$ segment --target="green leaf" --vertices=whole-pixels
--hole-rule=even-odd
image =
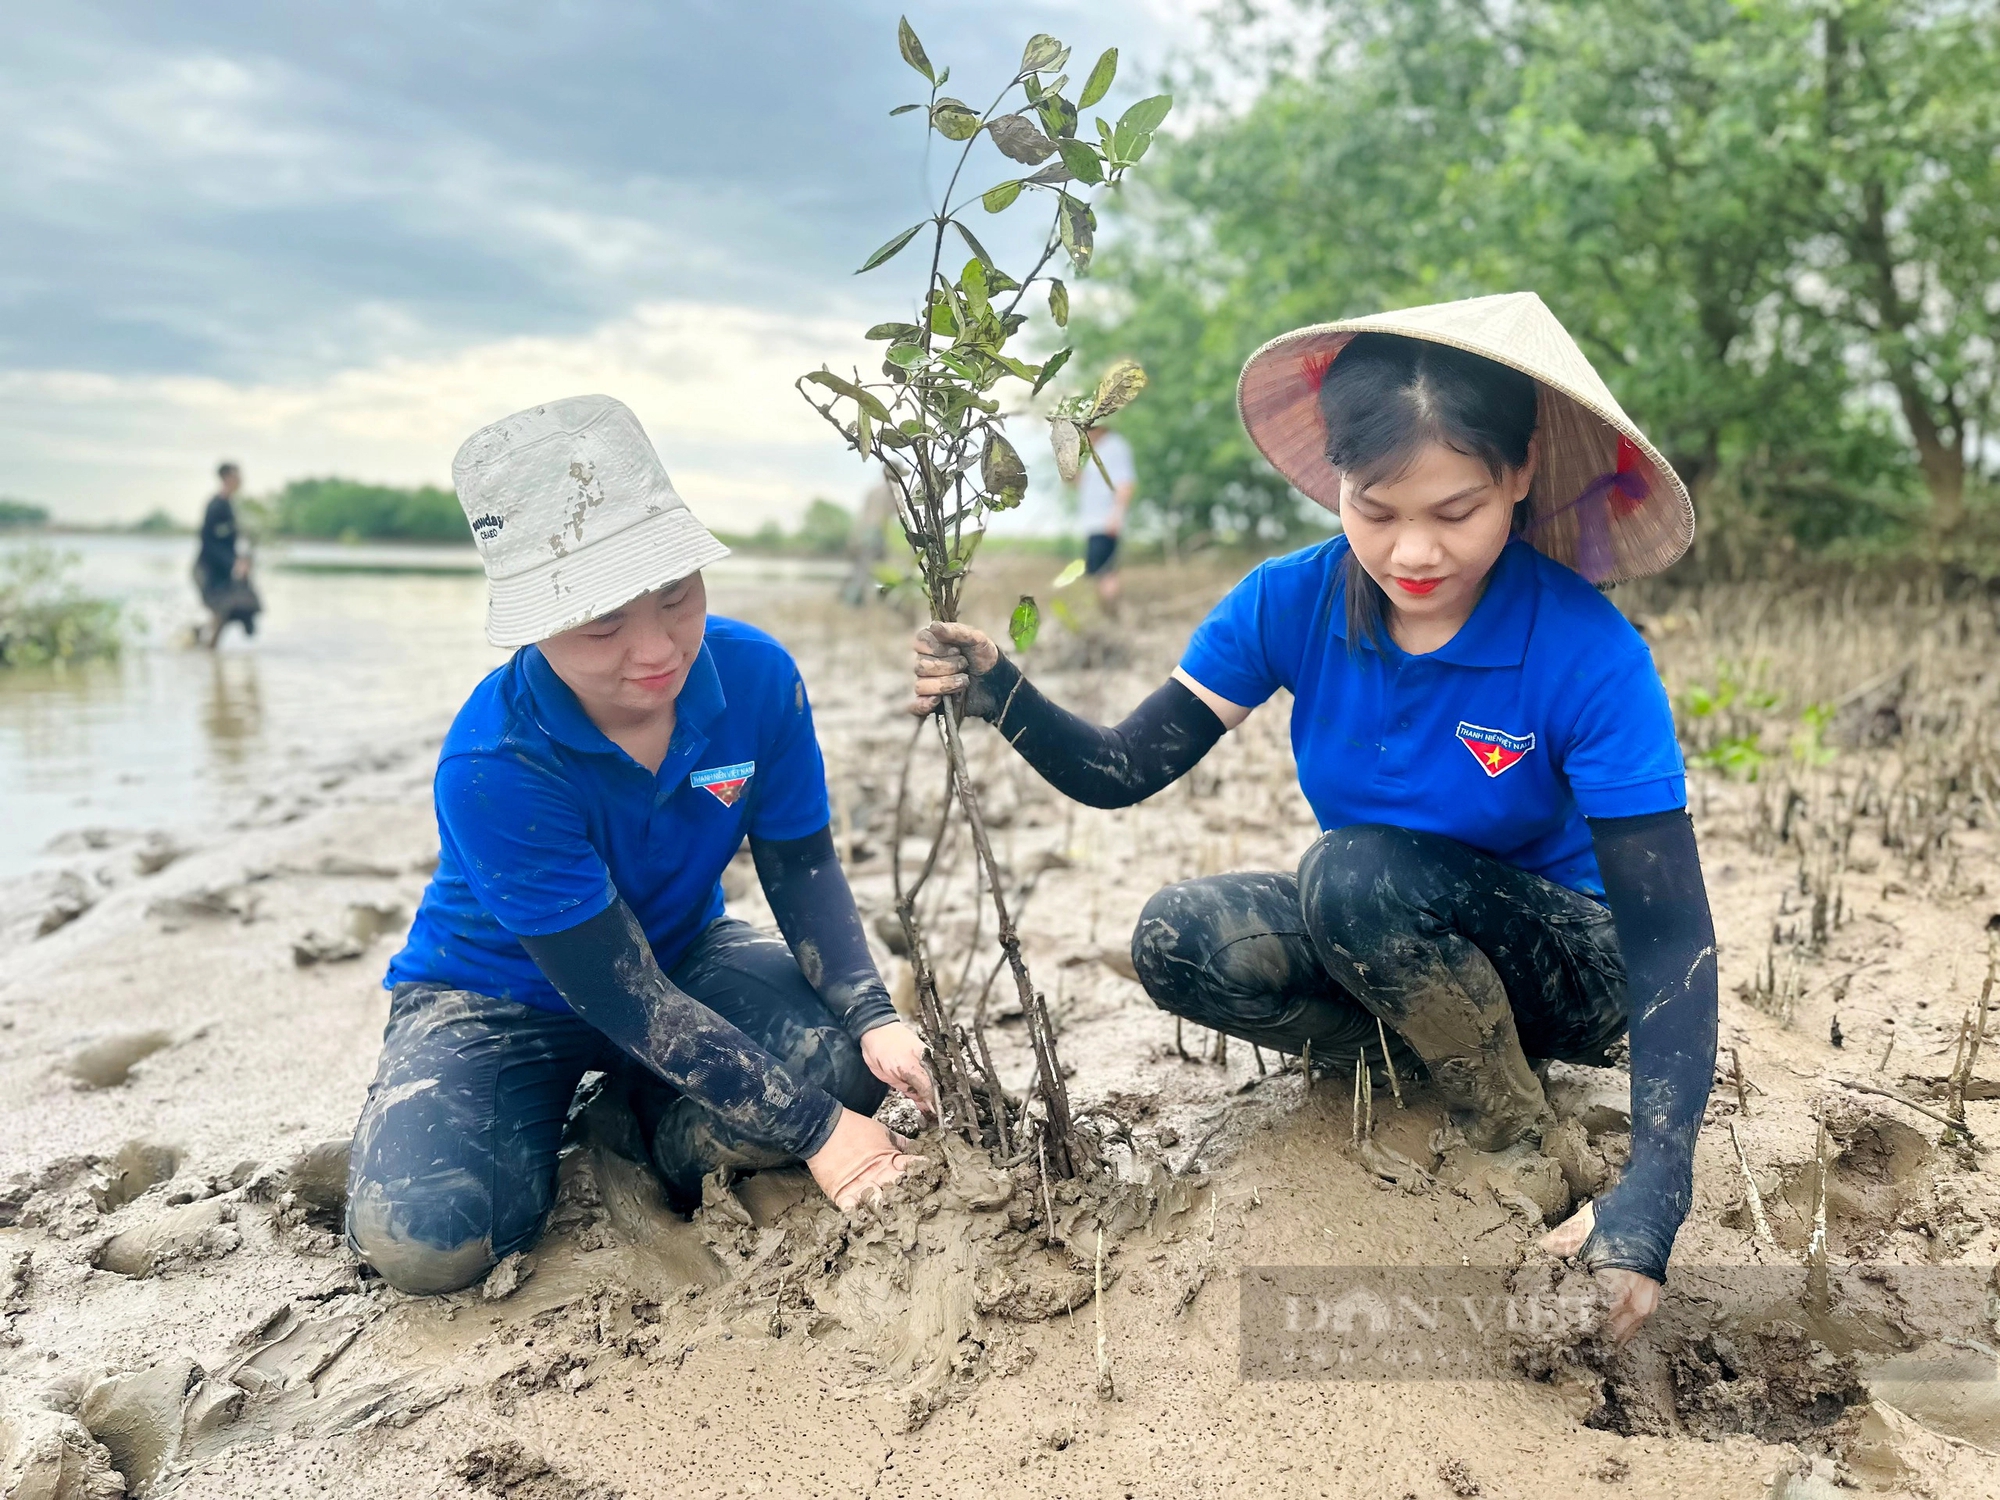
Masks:
[[[1008,158],[1027,165],[1039,165],[1055,153],[1056,147],[1027,116],[1015,113],[995,117],[986,127],[995,146]]]
[[[1003,353],[995,352],[989,357],[1008,373],[1031,384],[1037,380],[1040,372],[1039,367],[1027,364]]]
[[[923,222],[904,230],[875,251],[854,274],[861,274],[882,265],[899,253],[924,226]]]
[[[1051,136],[1059,139],[1074,136],[1078,117],[1076,107],[1055,93],[1049,93],[1036,106],[1046,132]]]
[[[1020,284],[1000,268],[989,263],[987,267],[987,283],[990,296],[997,296],[1005,292],[1018,289]]]
[[[1039,185],[1062,185],[1072,180],[1067,167],[1059,160],[1050,164],[1026,179],[1029,183]]]
[[[997,509],[1009,509],[1019,504],[1027,486],[1028,477],[1024,462],[1009,440],[998,431],[989,430],[980,461],[981,483],[992,498],[990,502]]]
[[[864,458],[870,455],[872,445],[872,438],[870,418],[866,408],[857,409],[855,428],[855,445],[857,450]]]
[[[893,344],[885,355],[885,359],[897,366],[907,370],[921,363],[924,358],[924,352],[920,344],[914,342]]]
[[[1079,272],[1087,268],[1094,246],[1094,217],[1087,203],[1065,194],[1058,208],[1058,228],[1061,241]]]
[[[1003,211],[1014,203],[1022,191],[1023,185],[1022,180],[1016,179],[1000,183],[983,194],[981,198],[982,205],[988,213],[998,213]]]
[[[872,326],[864,336],[869,340],[891,340],[920,335],[922,330],[916,325],[902,322],[886,322]]]
[[[1024,49],[1019,71],[1023,73],[1039,73],[1060,67],[1068,52],[1057,38],[1044,33],[1038,33],[1031,37]]]
[[[1118,60],[1118,49],[1110,48],[1103,53],[1093,67],[1077,100],[1079,109],[1090,107],[1102,99],[1110,89],[1115,77]]]
[[[1091,423],[1103,420],[1125,407],[1142,392],[1147,383],[1146,373],[1136,361],[1126,358],[1114,362],[1097,384],[1089,417]]]
[[[1069,317],[1069,296],[1065,283],[1059,279],[1052,279],[1049,290],[1048,301],[1051,317],[1058,327],[1066,327]]]
[[[960,100],[946,97],[939,100],[931,107],[930,124],[941,134],[953,141],[970,140],[980,129],[979,116]]]
[[[901,17],[898,26],[898,43],[901,56],[910,66],[935,85],[940,81],[936,77],[931,63],[921,43],[906,17]]]
[[[1130,130],[1136,134],[1150,134],[1156,131],[1170,112],[1173,101],[1170,94],[1161,94],[1139,101],[1126,110],[1117,123],[1120,131]]]
[[[962,222],[954,219],[952,223],[975,256],[987,267],[992,267],[994,263],[992,257],[966,225]]]
[[[1026,652],[1032,645],[1040,629],[1040,611],[1033,597],[1029,595],[1022,595],[1011,614],[1009,624],[1009,637],[1017,652]]]
[[[856,402],[857,406],[879,421],[888,421],[889,415],[888,410],[878,398],[860,386],[844,379],[823,368],[804,376],[807,381],[820,385]]]
[[[1086,142],[1075,139],[1063,139],[1057,146],[1065,165],[1075,178],[1087,184],[1101,184],[1104,178],[1096,151]]]
[[[913,103],[895,107],[888,114],[893,118],[925,108],[922,103]]]
[[[1047,385],[1069,360],[1073,353],[1073,349],[1067,347],[1059,351],[1044,364],[1031,392],[1031,396],[1036,395]]]
[[[1066,588],[1085,575],[1086,561],[1080,558],[1071,561],[1056,575],[1051,584],[1051,589],[1060,590]]]
[[[984,261],[978,258],[967,263],[962,272],[959,284],[967,309],[969,321],[977,321],[987,316],[990,312]]]

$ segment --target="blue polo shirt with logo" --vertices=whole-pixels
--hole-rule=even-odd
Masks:
[[[535,646],[525,647],[476,686],[445,738],[434,785],[442,852],[405,946],[390,963],[384,985],[421,980],[562,1012],[568,1007],[516,939],[567,930],[599,914],[621,896],[640,921],[662,968],[672,969],[701,930],[724,911],[720,875],[747,835],[780,841],[814,834],[830,821],[824,771],[803,682],[789,654],[770,635],[732,619],[709,617],[704,644],[677,699],[677,725],[657,775],[637,763],[599,730]]]
[[[1282,687],[1294,694],[1291,734],[1301,787],[1322,829],[1372,823],[1442,834],[1519,868],[1598,898],[1604,894],[1585,819],[1634,816],[1684,807],[1685,773],[1666,694],[1646,643],[1611,603],[1579,575],[1516,539],[1505,548],[1472,615],[1448,644],[1416,656],[1395,648],[1350,650],[1346,635],[1348,540],[1340,537],[1261,565],[1232,590],[1195,632],[1180,665],[1187,675],[1230,702],[1254,708]]]

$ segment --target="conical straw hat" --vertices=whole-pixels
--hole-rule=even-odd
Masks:
[[[1527,538],[1544,553],[1602,585],[1658,573],[1683,556],[1693,539],[1695,516],[1685,484],[1617,403],[1573,339],[1534,292],[1521,292],[1423,306],[1308,327],[1281,336],[1258,349],[1245,364],[1239,384],[1239,409],[1250,438],[1279,472],[1305,495],[1333,510],[1339,504],[1340,474],[1328,460],[1319,389],[1327,369],[1354,334],[1369,330],[1451,345],[1517,369],[1538,381],[1539,466],[1530,495],[1532,515]]]

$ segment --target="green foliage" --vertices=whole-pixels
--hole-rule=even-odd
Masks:
[[[88,596],[79,589],[70,575],[81,563],[75,554],[62,554],[44,546],[30,546],[0,555],[0,666],[19,667],[56,664],[117,655],[122,643],[122,615],[118,603]]]
[[[1153,483],[1140,502],[1166,530],[1295,536],[1327,523],[1285,486],[1244,437],[1232,398],[1243,359],[1268,337],[1297,326],[1386,308],[1527,287],[1539,291],[1695,491],[1709,545],[1744,553],[1953,532],[1993,492],[2000,257],[2000,0],[1532,0],[1502,7],[1465,0],[1298,0],[1323,44],[1246,63],[1258,85],[1246,106],[1217,105],[1201,128],[1167,148],[1150,197],[1125,206],[1132,226],[1098,272],[1116,291],[1079,313],[1070,337],[1088,361],[1132,353],[1153,375],[1153,395],[1121,425]]]
[[[817,498],[810,503],[799,527],[798,537],[805,550],[817,555],[834,556],[843,554],[848,547],[853,527],[853,517],[845,508],[829,500]]]
[[[1009,617],[1009,637],[1017,652],[1026,652],[1033,644],[1040,630],[1040,613],[1036,600],[1031,596],[1023,594]]]
[[[171,535],[186,532],[189,528],[163,508],[155,508],[129,527],[134,534],[149,535]]]
[[[1048,272],[1060,254],[1080,276],[1093,257],[1098,217],[1085,188],[1114,189],[1150,146],[1173,101],[1165,94],[1134,103],[1113,127],[1099,120],[1094,141],[1078,133],[1079,108],[1101,101],[1116,77],[1116,49],[1099,56],[1075,101],[1067,96],[1069,47],[1046,33],[1029,38],[1016,72],[983,111],[940,92],[950,70],[936,68],[906,18],[897,27],[902,59],[932,85],[928,100],[891,111],[922,116],[927,132],[959,146],[942,199],[930,217],[885,241],[859,268],[864,273],[889,263],[914,244],[930,253],[921,292],[905,319],[874,324],[866,337],[887,343],[878,375],[841,375],[823,367],[798,379],[798,390],[864,459],[886,465],[924,593],[937,619],[955,620],[960,592],[989,514],[1018,506],[1027,488],[1027,466],[1005,433],[1000,392],[1026,398],[1039,392],[1070,357],[1066,348],[1035,365],[1008,351],[1028,320],[1023,300],[1042,281],[1053,320],[1059,328],[1069,319],[1069,289]],[[1008,212],[1024,201],[1038,202],[1048,216],[1041,254],[1023,277],[998,266],[963,217],[976,205],[988,215]],[[1071,404],[1050,432],[1059,456],[1095,422],[1136,395],[1146,377],[1128,361],[1107,388]],[[960,197],[960,181],[982,145],[1006,161],[1037,170]],[[952,234],[972,255],[954,272],[946,254]],[[1038,616],[1026,598],[1029,640]]]
[[[39,527],[47,524],[50,515],[45,507],[17,500],[0,498],[0,530]]]
[[[462,510],[451,491],[432,486],[409,489],[373,485],[337,478],[295,480],[264,503],[271,527],[282,535],[349,540],[382,539],[435,542],[465,542],[471,536]]]

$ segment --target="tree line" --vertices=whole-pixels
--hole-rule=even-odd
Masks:
[[[1199,127],[1167,146],[1150,191],[1126,196],[1098,271],[1099,296],[1074,321],[1081,353],[1101,361],[1132,354],[1152,373],[1152,392],[1123,419],[1145,474],[1144,509],[1164,531],[1296,537],[1316,523],[1242,435],[1233,386],[1244,357],[1269,336],[1305,323],[1506,289],[1539,291],[1688,482],[1703,514],[1707,562],[1729,568],[1780,550],[1922,545],[1934,553],[1994,552],[1996,324],[2000,324],[2000,0],[1306,0],[1275,6],[1241,0],[1211,17],[1216,42]]]

